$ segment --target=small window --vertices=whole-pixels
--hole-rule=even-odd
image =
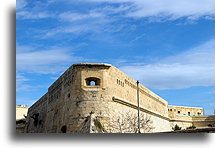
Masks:
[[[96,84],[96,82],[92,80],[91,82],[90,80],[90,86],[95,86]]]
[[[100,85],[100,79],[92,77],[85,79],[87,87],[88,86],[96,86]]]
[[[188,115],[190,115],[190,112],[188,112]]]
[[[199,112],[196,114],[201,115],[201,113]]]
[[[180,114],[180,111],[178,111],[178,114]]]
[[[61,131],[62,133],[66,133],[67,129],[67,126],[65,124],[63,127],[62,125]]]
[[[172,111],[172,109],[169,110]]]
[[[213,127],[212,124],[208,124],[208,127]]]

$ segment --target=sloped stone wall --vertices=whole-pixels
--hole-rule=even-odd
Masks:
[[[81,63],[79,64],[74,64],[68,69],[48,88],[48,92],[30,107],[28,114],[26,132],[59,133],[79,133],[96,132],[94,133],[103,132],[107,132],[111,130],[110,123],[112,119],[116,119],[118,116],[122,116],[127,112],[131,112],[134,116],[137,112],[137,88],[136,81],[125,74],[113,66],[105,64]],[[140,84],[139,86],[140,108],[141,113],[149,117],[152,122],[152,126],[154,127],[151,132],[171,131],[171,124],[180,123],[184,126],[188,126],[192,124],[192,120],[188,119],[184,119],[184,121],[170,121],[168,109],[168,102]]]

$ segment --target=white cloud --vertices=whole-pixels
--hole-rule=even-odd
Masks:
[[[17,73],[16,76],[16,90],[17,92],[22,91],[28,91],[33,88],[33,87],[25,83],[29,81],[29,79],[24,76],[24,73]]]
[[[60,18],[62,20],[71,21],[75,21],[87,19],[92,19],[101,18],[109,14],[116,14],[118,15],[136,18],[141,18],[146,17],[150,19],[150,21],[157,21],[174,20],[180,18],[185,17],[189,20],[198,20],[199,18],[210,19],[214,19],[214,0],[180,0],[176,1],[170,0],[96,0],[78,1],[74,2],[68,1],[60,1],[58,0],[59,4],[63,2],[70,5],[76,3],[80,3],[81,6],[85,2],[93,2],[100,3],[105,2],[106,6],[99,6],[95,8],[92,8],[89,12],[84,14],[76,13],[68,11],[58,15],[53,14],[53,12],[45,12],[37,10],[38,6],[35,8],[28,11],[24,9],[21,11],[17,11],[17,19],[38,19],[50,17],[56,18]],[[26,0],[17,0],[17,10],[24,8],[27,4]],[[45,6],[50,6],[54,2],[48,1]],[[37,3],[42,8],[44,7],[44,3]],[[113,3],[118,4],[117,6],[112,5]]]
[[[17,10],[21,9],[27,5],[27,1],[25,0],[17,0],[16,3],[16,8]]]
[[[90,12],[86,14],[76,13],[68,12],[64,12],[60,14],[59,17],[61,20],[70,21],[76,21],[88,19],[101,18],[105,16],[101,13],[94,12]]]
[[[146,17],[156,17],[159,21],[162,17],[162,19],[170,20],[174,20],[183,17],[187,17],[187,19],[197,19],[203,17],[212,16],[210,15],[214,16],[214,1],[212,0],[180,0],[176,1],[170,0],[89,0],[87,1],[94,2],[104,2],[124,4],[126,3],[131,5],[132,7],[127,13],[128,18],[129,17],[139,18]],[[157,19],[153,19],[154,21]]]
[[[67,64],[72,65],[69,63],[77,61],[82,61],[86,60],[81,57],[79,57],[73,56],[71,52],[67,49],[61,48],[56,48],[58,49],[54,49],[35,51],[30,51],[18,52],[16,56],[17,60],[17,70],[19,71],[30,72],[47,74],[51,73],[53,74],[61,72],[66,69],[69,67],[65,67]],[[20,50],[18,49],[17,51],[21,51],[21,48]]]
[[[16,76],[16,81],[18,82],[22,82],[20,83],[30,80],[28,79],[21,73],[17,73]]]
[[[137,65],[131,66],[133,65],[118,67],[123,71],[135,79],[140,80],[143,85],[152,89],[177,89],[188,88],[194,86],[214,86],[214,48],[213,39],[207,42],[184,53],[174,56],[169,57],[159,61],[159,62],[153,64],[143,65],[135,66]]]
[[[17,19],[40,19],[54,17],[54,15],[47,12],[33,12],[27,11],[23,10],[25,11],[18,11],[16,14]]]
[[[112,25],[108,24],[113,21],[112,19],[108,19],[102,14],[95,12],[91,12],[88,14],[73,13],[69,12],[64,12],[66,13],[62,13],[57,17],[62,21],[64,21],[69,22],[69,26],[68,24],[61,24],[63,25],[56,28],[48,30],[42,35],[42,38],[45,38],[53,36],[60,34],[69,33],[78,35],[86,33],[93,33],[110,32],[119,31],[121,28],[121,26],[113,27],[116,29],[114,30],[113,31]]]
[[[80,34],[93,31],[95,27],[96,26],[92,26],[88,24],[89,25],[83,24],[79,24],[81,25],[74,25],[61,27],[55,28],[51,30],[45,31],[47,32],[40,37],[45,38],[57,35],[58,34],[65,33]]]

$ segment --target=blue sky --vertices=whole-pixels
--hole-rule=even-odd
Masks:
[[[166,100],[172,105],[178,105],[204,107],[206,114],[213,114],[214,110],[214,4],[213,0],[182,0],[178,1],[174,0],[72,0],[39,0],[35,1],[23,0],[17,0],[16,17],[16,58],[17,104],[25,104],[30,106],[44,94],[49,86],[73,63],[85,62],[110,63],[140,82],[145,86]]]

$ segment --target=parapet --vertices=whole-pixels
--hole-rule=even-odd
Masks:
[[[94,67],[107,67],[108,68],[112,66],[111,64],[101,63],[77,63],[72,65],[73,67],[80,66]]]

